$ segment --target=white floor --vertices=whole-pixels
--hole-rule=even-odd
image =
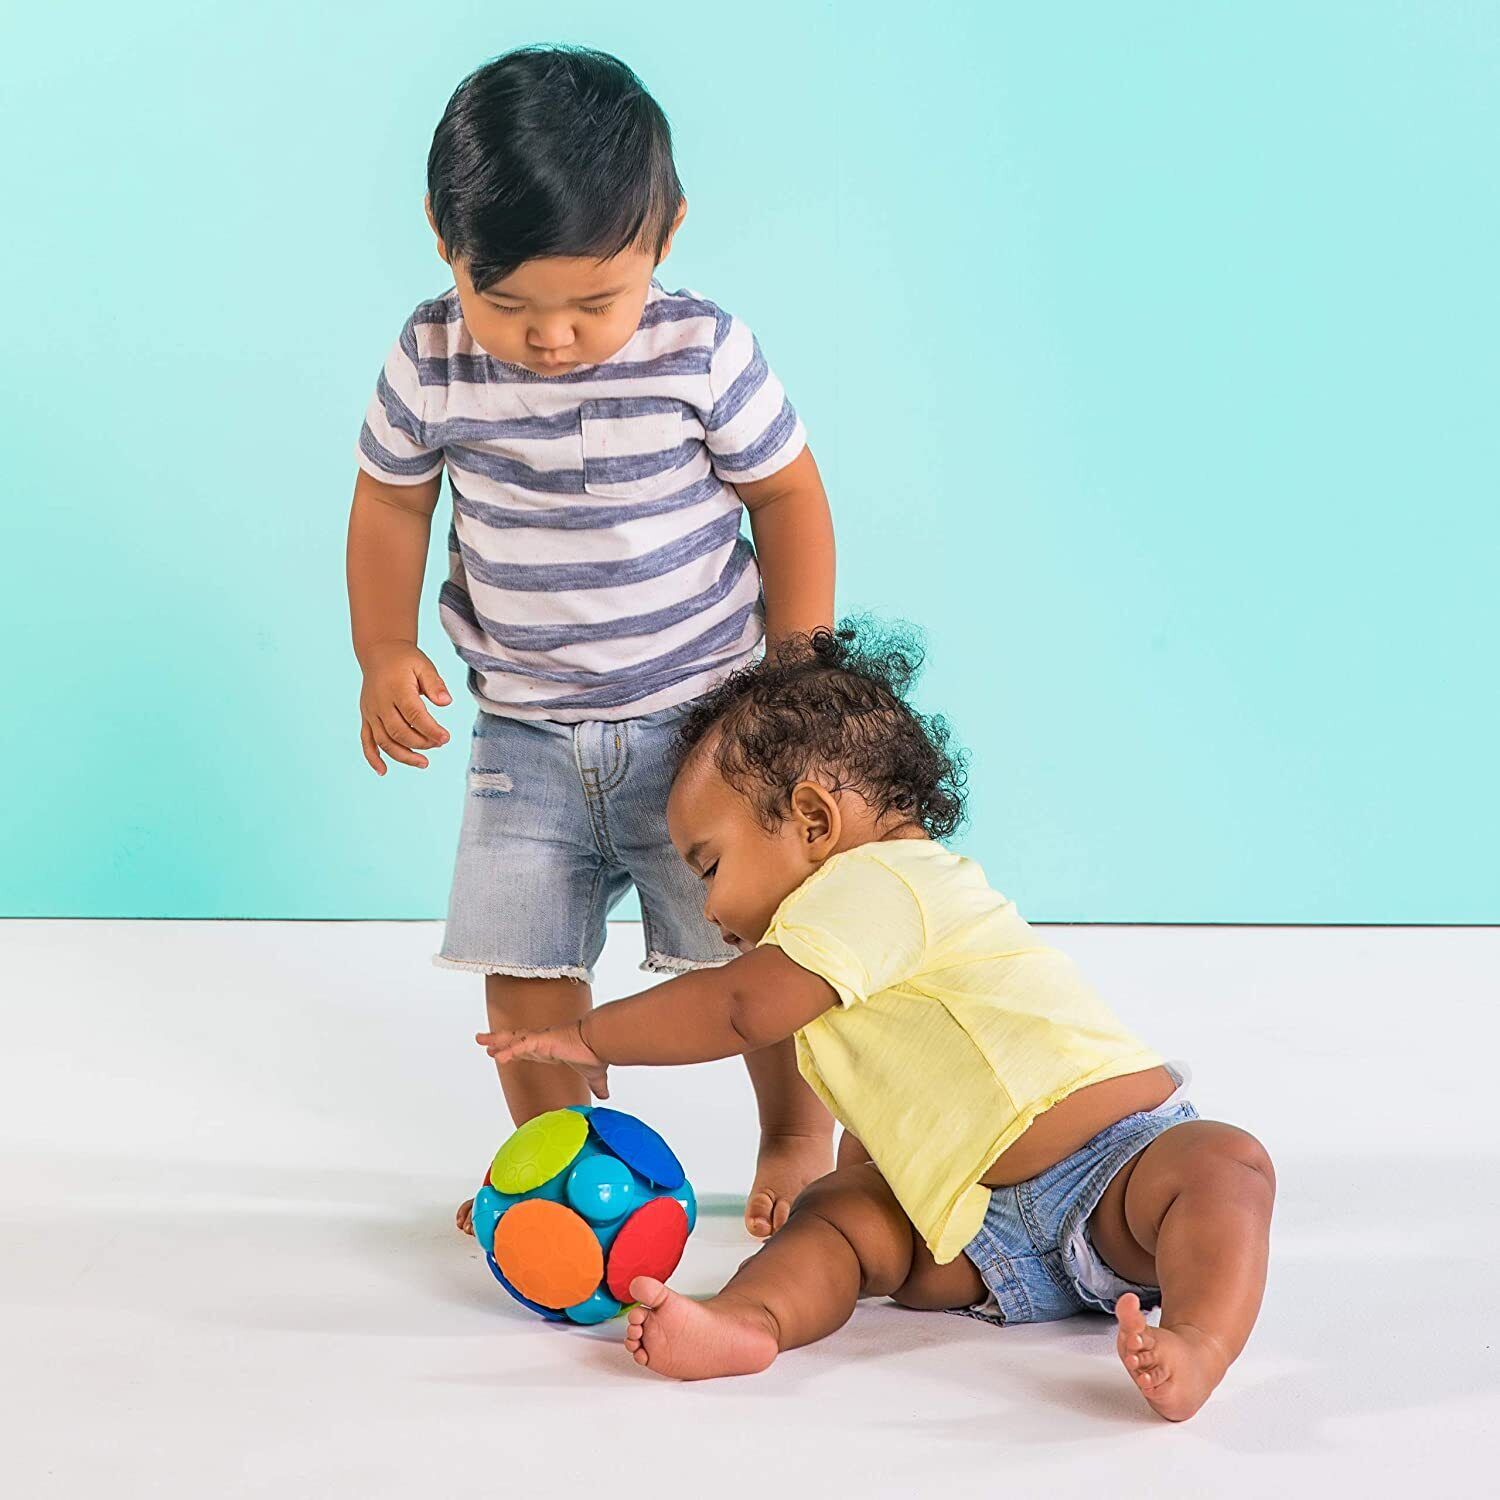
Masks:
[[[489,1064],[468,1041],[478,1017],[478,982],[427,966],[436,930],[423,924],[0,923],[0,1307],[0,1482],[6,1495],[243,1497],[770,1495],[1252,1496],[1497,1494],[1500,1428],[1500,1112],[1491,1062],[1500,1043],[1500,930],[1057,929],[1054,933],[1150,1041],[1193,1064],[1200,1108],[1256,1130],[1278,1161],[1281,1189],[1270,1293],[1254,1342],[1213,1402],[1193,1423],[1174,1429],[1150,1416],[1116,1365],[1103,1320],[1009,1330],[867,1304],[839,1336],[753,1379],[678,1387],[636,1369],[617,1347],[618,1329],[560,1331],[509,1305],[450,1216],[505,1132]],[[746,1250],[737,1214],[754,1144],[752,1100],[738,1063],[616,1075],[617,1101],[656,1122],[683,1156],[707,1206],[678,1282],[709,1291]],[[614,927],[598,990],[606,998],[634,986],[639,929]]]

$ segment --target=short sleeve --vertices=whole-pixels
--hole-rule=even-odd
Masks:
[[[926,923],[920,902],[906,881],[877,858],[852,851],[837,857],[785,900],[773,918],[761,944],[778,946],[794,963],[824,979],[835,990],[843,1007],[854,1005],[921,972],[927,950]]]
[[[386,361],[359,434],[356,456],[359,466],[376,478],[392,484],[417,484],[440,472],[444,461],[441,449],[432,447],[423,417],[424,400],[418,365],[417,314],[412,314]]]
[[[779,380],[767,365],[758,341],[744,323],[729,314],[721,314],[710,362],[709,377],[712,406],[704,418],[705,440],[716,475],[727,483],[750,482],[767,477],[790,464],[806,445],[806,433]]]

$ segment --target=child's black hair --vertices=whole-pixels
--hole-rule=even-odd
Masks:
[[[950,743],[950,730],[944,718],[919,714],[906,696],[924,661],[920,638],[911,627],[857,619],[784,642],[775,655],[734,674],[692,706],[679,732],[680,766],[714,729],[721,732],[712,754],[723,779],[748,798],[763,826],[774,830],[789,814],[791,792],[800,781],[812,779],[833,789],[857,791],[879,815],[898,814],[922,826],[930,838],[945,839],[963,823],[967,756]]]
[[[428,156],[428,190],[433,217],[450,256],[464,258],[476,289],[483,290],[537,257],[609,257],[640,244],[660,258],[682,197],[667,118],[632,70],[612,55],[577,47],[531,46],[508,52],[473,71],[455,90],[436,129]]]

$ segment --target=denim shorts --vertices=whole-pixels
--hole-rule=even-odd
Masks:
[[[1135,1291],[1144,1309],[1160,1305],[1160,1288],[1124,1281],[1102,1260],[1092,1242],[1087,1221],[1111,1181],[1130,1160],[1163,1132],[1199,1116],[1184,1096],[1189,1075],[1185,1063],[1166,1064],[1178,1087],[1157,1109],[1132,1114],[1101,1131],[1076,1152],[1034,1178],[1013,1186],[993,1189],[984,1223],[964,1252],[977,1268],[990,1296],[981,1305],[955,1312],[1001,1324],[1051,1321],[1090,1311],[1112,1313],[1119,1296]]]
[[[703,914],[702,886],[669,842],[665,811],[672,778],[677,727],[690,704],[631,719],[574,723],[517,720],[480,712],[473,731],[464,815],[439,966],[485,973],[589,981],[605,940],[607,915],[634,884],[644,918],[645,970],[672,974],[725,963],[737,956]]]

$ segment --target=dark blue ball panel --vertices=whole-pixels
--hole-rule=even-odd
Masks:
[[[589,1118],[590,1125],[607,1147],[628,1166],[659,1187],[672,1193],[685,1182],[685,1173],[679,1161],[661,1136],[642,1121],[624,1112],[604,1107],[594,1107]]]

